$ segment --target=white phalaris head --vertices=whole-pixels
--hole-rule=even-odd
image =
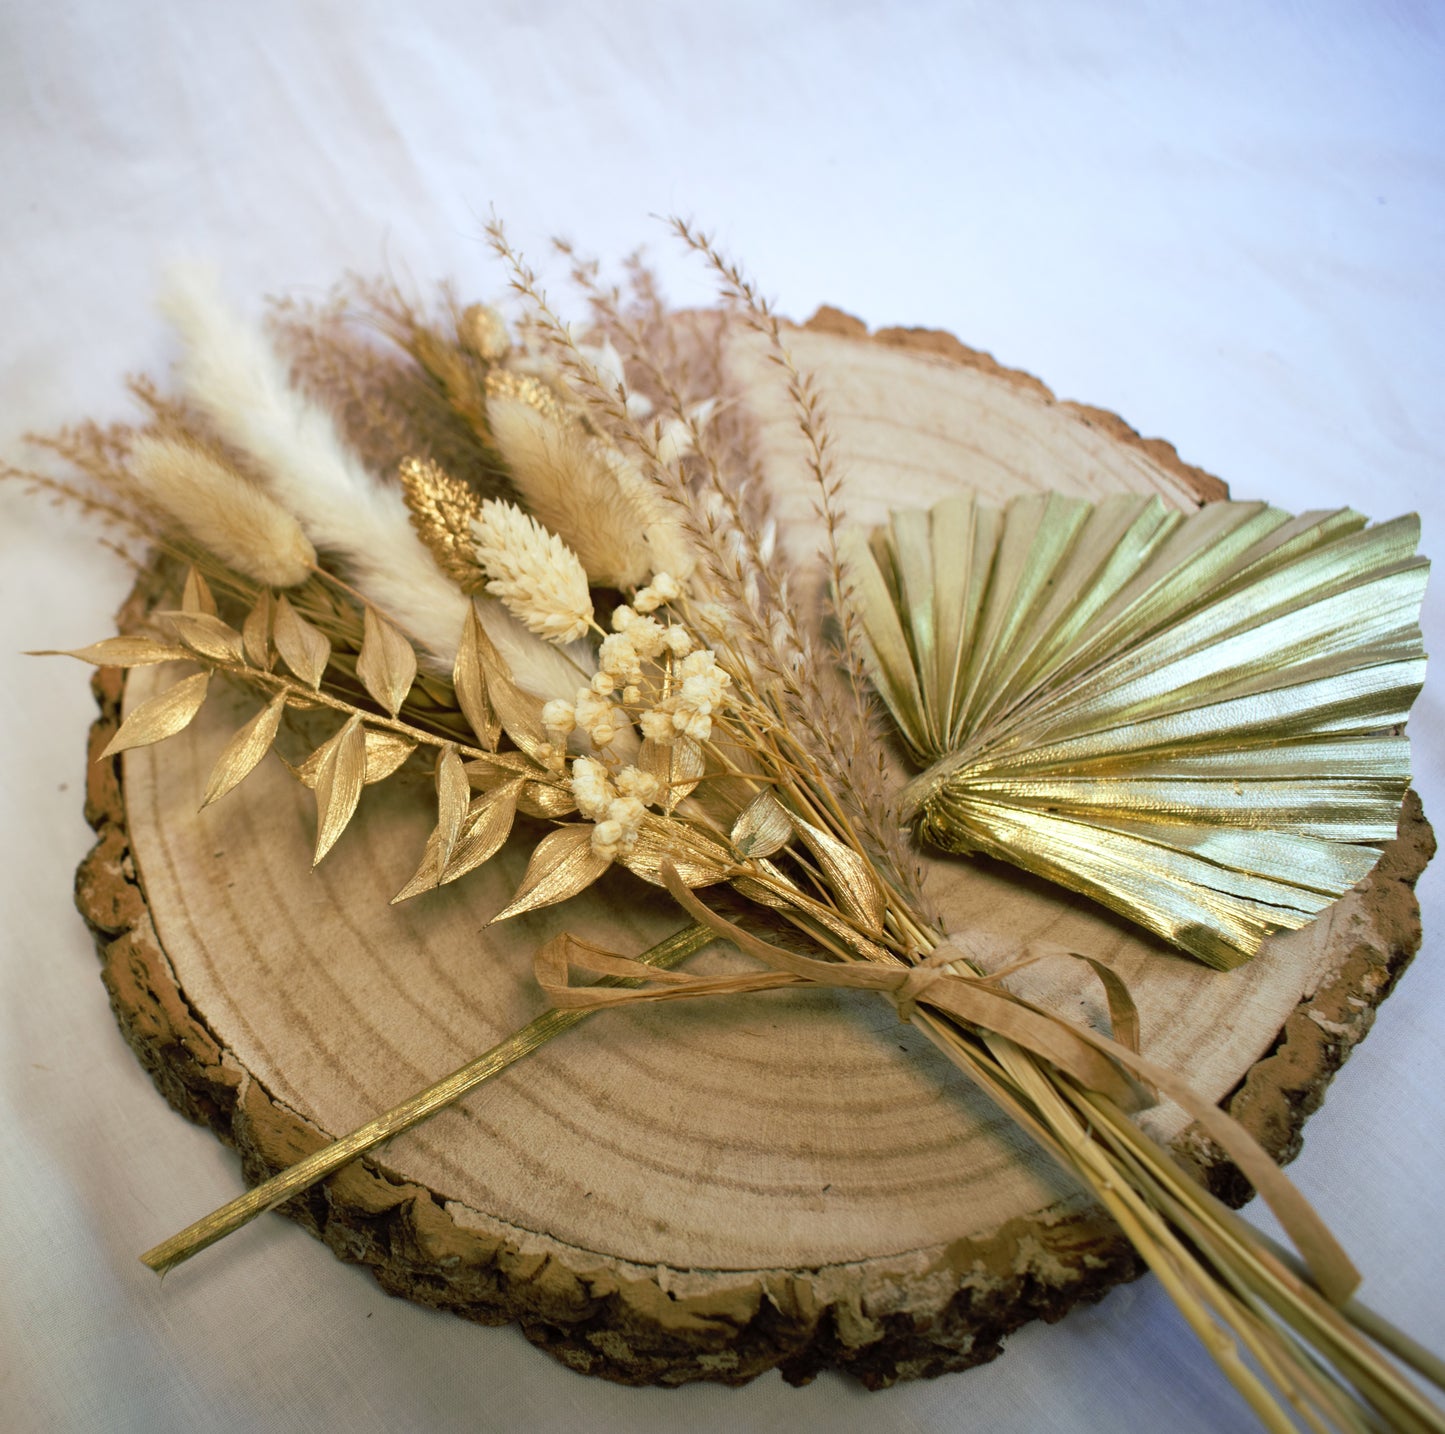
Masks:
[[[477,557],[487,575],[486,591],[499,598],[530,631],[560,645],[581,638],[594,620],[587,575],[579,559],[561,539],[515,505],[497,500],[484,500],[472,524]]]

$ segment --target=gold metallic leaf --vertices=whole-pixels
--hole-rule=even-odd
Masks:
[[[471,525],[480,512],[480,501],[468,485],[454,478],[429,459],[409,457],[402,460],[398,471],[403,494],[413,526],[442,571],[466,592],[482,591],[487,576],[476,557]]]
[[[213,595],[204,577],[196,567],[192,566],[189,570],[183,587],[181,610],[187,613],[217,614],[217,606]]]
[[[576,803],[567,782],[553,780],[550,773],[521,753],[500,752],[486,758],[467,762],[466,769],[472,786],[478,790],[491,791],[518,776],[529,778],[522,787],[517,802],[518,810],[527,815],[549,819],[559,818],[576,810]]]
[[[736,891],[747,900],[776,909],[783,909],[792,904],[785,893],[800,892],[795,883],[779,868],[768,860],[754,858],[751,865],[769,878],[767,882],[744,876],[736,877],[732,883]]]
[[[391,901],[395,904],[457,879],[482,865],[500,850],[510,833],[517,809],[517,799],[523,783],[521,778],[513,778],[470,804],[450,859],[443,869],[439,860],[439,829],[434,829],[430,836],[418,870],[411,879]]]
[[[1412,516],[1372,527],[1351,510],[1292,516],[1261,503],[1216,503],[1187,516],[1131,494],[1094,502],[1031,494],[997,511],[966,497],[951,499],[925,514],[897,515],[867,543],[853,538],[847,558],[876,685],[924,772],[904,789],[903,804],[922,837],[949,851],[986,853],[1085,893],[1214,966],[1236,966],[1276,930],[1301,927],[1368,872],[1394,829],[1409,775],[1408,744],[1399,733],[1423,678],[1424,656],[1418,622],[1428,564],[1415,555],[1419,521]]]
[[[331,651],[330,643],[324,634],[297,613],[287,597],[283,594],[277,599],[273,623],[273,634],[275,645],[286,665],[297,678],[313,688],[319,688]]]
[[[501,727],[523,752],[537,758],[550,748],[541,719],[542,702],[525,692],[512,681],[508,668],[488,636],[473,607],[464,630],[463,646],[473,647],[491,709]]]
[[[238,785],[258,764],[273,745],[286,705],[285,694],[277,696],[234,735],[220,755],[211,773],[202,803],[203,807],[215,801]]]
[[[178,660],[193,660],[191,653],[183,648],[162,643],[151,638],[123,635],[103,640],[83,648],[71,650],[40,650],[31,652],[26,655],[64,655],[74,657],[94,665],[127,668]]]
[[[527,815],[549,819],[556,819],[576,811],[575,799],[567,788],[555,786],[537,781],[530,781],[525,784],[518,799],[518,809]]]
[[[537,776],[542,770],[533,760],[521,753],[509,751],[497,751],[469,760],[465,765],[473,786],[480,789],[491,789],[501,781],[516,775]]]
[[[937,735],[931,724],[934,711],[924,709],[915,673],[914,656],[900,618],[896,593],[890,588],[862,533],[852,528],[844,534],[842,550],[848,576],[851,600],[863,620],[870,680],[914,752],[926,750],[937,744]]]
[[[410,690],[417,673],[417,661],[415,651],[399,631],[367,605],[364,610],[363,640],[356,668],[357,674],[369,693],[388,714],[395,717]]]
[[[881,933],[886,909],[885,896],[870,862],[830,833],[793,815],[791,820],[799,835],[823,867],[831,888],[841,907],[867,930],[875,935]]]
[[[455,747],[448,744],[439,758],[436,770],[436,786],[438,802],[438,839],[436,860],[439,877],[448,865],[468,811],[471,789],[465,767]]]
[[[670,743],[662,744],[646,737],[640,745],[636,764],[642,770],[651,774],[663,785],[662,806],[668,815],[695,789],[706,770],[706,758],[702,746],[691,738],[680,736]]]
[[[360,715],[354,714],[320,750],[320,759],[315,785],[318,819],[316,846],[313,865],[319,864],[345,830],[356,810],[364,783],[365,765],[365,736]]]
[[[475,869],[491,858],[502,846],[510,833],[515,817],[521,782],[511,782],[473,803],[442,879],[444,884],[453,881]]]
[[[496,749],[502,726],[489,697],[482,666],[482,628],[473,605],[469,605],[454,667],[453,682],[458,704],[484,750]]]
[[[245,661],[241,636],[215,615],[201,611],[183,612],[170,611],[157,613],[157,617],[166,622],[186,646],[202,657],[221,663]]]
[[[739,816],[733,826],[730,835],[735,848],[744,858],[761,858],[773,855],[793,837],[793,824],[785,808],[769,791],[762,791]]]
[[[396,905],[438,888],[441,883],[441,873],[438,866],[436,833],[434,828],[426,844],[421,862],[416,872],[390,900],[390,905]]]
[[[265,670],[271,670],[274,658],[271,637],[274,602],[269,589],[264,589],[244,621],[242,629],[242,637],[245,656],[252,666]]]
[[[148,700],[132,711],[100,755],[105,758],[129,749],[152,744],[179,733],[191,722],[204,702],[210,678],[210,672],[200,672],[182,680],[162,693]]]
[[[643,819],[635,845],[619,858],[635,875],[655,885],[664,886],[662,864],[670,862],[685,885],[691,888],[713,884],[723,879],[734,866],[732,855],[726,847],[684,822],[648,813]]]
[[[433,711],[450,710],[456,707],[455,694],[451,684],[433,676],[424,671],[420,671],[412,689],[411,701]]]
[[[416,872],[390,900],[390,905],[396,905],[438,888],[441,883],[441,873],[438,863],[438,845],[435,827],[428,838],[420,864]]]
[[[399,769],[416,749],[416,742],[393,732],[367,727],[365,734],[365,763],[364,784],[369,785],[385,780]]]
[[[396,733],[365,727],[365,752],[364,785],[370,785],[384,780],[398,770],[416,749],[415,742]],[[315,788],[328,746],[324,744],[298,765],[286,764],[293,775],[304,785],[311,789]],[[288,705],[295,706],[296,698],[294,694],[288,697]]]
[[[520,885],[509,904],[492,919],[496,922],[566,900],[592,885],[610,866],[610,861],[593,850],[591,839],[594,828],[591,823],[560,826],[544,837],[534,850]]]

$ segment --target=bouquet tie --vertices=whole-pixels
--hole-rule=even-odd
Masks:
[[[555,1009],[587,1011],[636,1004],[735,995],[799,985],[878,992],[894,1004],[905,1021],[921,1003],[993,1037],[1000,1037],[1047,1061],[1085,1089],[1130,1112],[1152,1103],[1151,1087],[1173,1099],[1217,1141],[1273,1211],[1308,1266],[1317,1287],[1336,1305],[1346,1303],[1361,1281],[1356,1268],[1310,1204],[1246,1129],[1167,1069],[1139,1054],[1137,1012],[1124,982],[1104,962],[1061,946],[1035,942],[1009,970],[1039,959],[1065,956],[1088,964],[1104,986],[1114,1038],[1062,1021],[997,985],[1000,973],[985,976],[957,942],[945,940],[915,965],[822,961],[766,941],[709,909],[679,878],[675,869],[665,865],[664,878],[672,897],[702,926],[772,968],[767,972],[710,977],[665,970],[605,950],[565,932],[540,947],[534,962],[536,979]],[[573,970],[637,983],[626,989],[573,985]]]

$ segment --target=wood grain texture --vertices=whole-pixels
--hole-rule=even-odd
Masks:
[[[1139,1269],[1105,1219],[886,1006],[830,992],[603,1013],[449,1111],[312,1191],[290,1210],[344,1258],[370,1264],[386,1289],[490,1323],[518,1320],[528,1336],[577,1369],[628,1382],[743,1381],[773,1366],[795,1381],[838,1365],[872,1385],[964,1367],[997,1355],[1002,1337],[1030,1317],[1051,1318]],[[311,799],[272,761],[218,805],[196,814],[211,760],[248,710],[244,697],[220,695],[180,739],[93,766],[86,810],[100,840],[78,875],[78,900],[103,949],[106,979],[122,1029],[173,1104],[238,1147],[249,1181],[271,1173],[478,1054],[541,1009],[529,972],[534,947],[562,927],[633,950],[682,925],[665,901],[618,872],[570,906],[485,929],[518,880],[524,855],[510,852],[467,881],[397,909],[385,902],[413,870],[430,822],[424,777],[367,790],[362,816],[313,875]],[[1274,942],[1243,972],[1216,974],[1175,955],[1090,903],[998,865],[929,858],[930,894],[948,924],[1057,940],[1105,956],[1126,976],[1142,1010],[1146,1050],[1232,1109],[1280,1158],[1295,1153],[1301,1124],[1420,941],[1412,887],[1434,844],[1412,796],[1397,839],[1369,879],[1310,927]],[[1054,401],[1042,385],[928,331],[886,331],[868,340],[847,317],[828,312],[790,336],[798,362],[819,372],[847,469],[853,517],[875,522],[889,505],[931,502],[962,481],[998,497],[1049,486],[1083,494],[1154,490],[1182,507],[1222,495],[1222,486],[1110,416]],[[756,406],[787,544],[801,556],[817,545],[810,495],[794,461],[796,433],[755,349],[732,359]],[[1238,1176],[1171,1106],[1145,1117],[1225,1196],[1244,1198]],[[92,756],[158,675],[101,673]],[[1103,1014],[1086,979],[1047,967],[1030,972],[1030,994],[1093,1021]],[[691,964],[725,970],[743,958],[715,947]]]

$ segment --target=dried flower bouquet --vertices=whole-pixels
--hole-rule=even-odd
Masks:
[[[262,705],[219,754],[204,799],[224,797],[272,750],[288,713],[332,714],[326,739],[292,769],[316,797],[318,863],[355,816],[363,789],[420,760],[434,768],[437,822],[399,901],[464,878],[512,842],[518,813],[550,822],[500,920],[570,899],[617,865],[673,896],[685,924],[640,957],[561,936],[536,953],[536,972],[555,1009],[454,1075],[147,1254],[162,1271],[459,1096],[601,1006],[814,985],[878,992],[918,1027],[1112,1214],[1267,1428],[1445,1429],[1445,1422],[1375,1342],[1439,1384],[1441,1364],[1352,1299],[1358,1276],[1314,1212],[1243,1129],[1142,1053],[1129,990],[1106,964],[1061,948],[945,932],[931,913],[907,837],[1005,859],[1100,901],[1213,966],[1245,961],[1271,932],[1302,926],[1368,873],[1394,826],[1410,773],[1402,726],[1424,673],[1417,617],[1426,573],[1413,518],[1372,527],[1352,512],[1291,517],[1261,504],[1219,503],[1186,518],[1148,500],[1023,499],[1000,511],[962,497],[868,535],[847,530],[823,404],[768,305],[702,234],[675,226],[718,275],[728,314],[678,322],[639,266],[625,295],[573,258],[593,327],[577,339],[496,226],[491,235],[526,309],[514,332],[494,309],[450,303],[440,324],[383,285],[349,295],[392,350],[359,339],[341,310],[277,310],[274,347],[193,274],[173,284],[166,307],[184,342],[178,398],[138,384],[150,417],[141,431],[82,428],[50,442],[80,479],[28,476],[173,555],[185,577],[175,606],[74,656],[109,666],[189,662],[199,668],[129,714],[107,753],[161,741],[188,726],[218,678],[254,691]],[[767,347],[798,418],[825,537],[826,623],[808,615],[713,352],[719,323],[747,324]],[[1299,1257],[1275,1248],[1199,1187],[1129,1117],[1161,1093],[1186,1107],[1282,1219]],[[1009,976],[1039,959],[1087,960],[1102,986],[1112,1034],[1066,1020],[1010,990]],[[707,978],[674,968],[719,937],[758,959],[755,973]],[[902,788],[889,775],[883,709],[921,772]]]

